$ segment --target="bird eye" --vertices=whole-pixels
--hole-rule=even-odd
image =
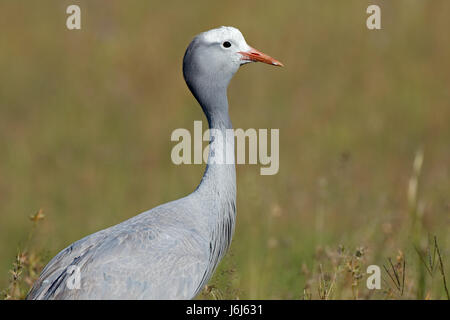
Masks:
[[[228,48],[231,47],[231,43],[227,41],[226,41],[222,44],[224,48]]]

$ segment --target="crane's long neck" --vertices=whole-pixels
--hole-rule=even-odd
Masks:
[[[228,104],[226,90],[226,86],[219,86],[200,94],[196,92],[194,94],[201,105],[208,120],[210,132],[209,153],[207,166],[201,182],[198,188],[199,192],[203,192],[207,193],[218,202],[228,202],[232,201],[234,206],[236,194],[236,182],[234,146],[234,136],[232,128],[232,124],[228,112]],[[210,92],[214,92],[214,94],[207,94]]]
[[[234,149],[234,136],[231,123],[228,112],[227,89],[226,85],[213,87],[209,86],[201,86],[201,92],[191,87],[191,90],[201,105],[208,120],[210,131],[210,135],[209,154],[207,166],[200,184],[195,192],[198,196],[204,208],[203,212],[208,226],[210,239],[210,251],[211,249],[210,262],[211,268],[208,273],[213,271],[215,267],[226,252],[231,243],[232,235],[234,231],[236,212],[236,179]]]

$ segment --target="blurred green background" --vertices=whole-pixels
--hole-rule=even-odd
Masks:
[[[192,192],[201,178],[205,165],[172,165],[170,132],[177,128],[193,129],[193,121],[206,119],[183,81],[181,69],[183,54],[191,39],[198,33],[224,24],[239,28],[250,45],[282,61],[286,67],[282,69],[260,64],[245,66],[234,78],[229,89],[230,113],[235,128],[280,128],[280,170],[276,176],[261,176],[257,165],[239,165],[237,169],[237,222],[232,248],[211,282],[210,291],[221,298],[278,299],[320,298],[320,284],[331,285],[336,274],[342,275],[332,288],[330,298],[356,298],[378,298],[389,297],[386,283],[376,292],[365,289],[365,266],[372,264],[385,265],[389,258],[406,261],[406,289],[402,298],[446,298],[439,272],[420,281],[423,272],[415,247],[426,253],[429,236],[437,236],[448,278],[450,269],[450,90],[449,0],[402,0],[394,1],[332,0],[274,1],[94,1],[0,1],[0,289],[8,285],[13,258],[26,241],[31,225],[28,217],[42,207],[46,216],[32,245],[46,252],[46,262],[64,247],[86,235],[115,224],[148,209]],[[66,7],[72,3],[82,7],[82,30],[66,30]],[[382,31],[369,31],[366,27],[367,5],[379,4],[382,11]],[[414,178],[413,161],[423,155],[423,166],[417,176],[417,195],[408,201],[408,186]],[[361,265],[361,279],[347,265],[349,260]],[[342,257],[343,248],[350,256]]]

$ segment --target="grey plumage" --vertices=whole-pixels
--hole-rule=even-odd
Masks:
[[[88,236],[72,244],[53,258],[44,269],[26,299],[193,299],[208,281],[230,245],[235,224],[236,212],[236,182],[234,164],[208,163],[204,176],[196,190],[186,197],[159,206],[114,226]],[[232,127],[228,112],[227,89],[229,82],[239,66],[250,61],[241,59],[239,52],[250,50],[239,30],[229,27],[222,27],[201,34],[194,38],[187,50],[183,62],[183,72],[187,85],[204,110],[210,127],[222,132]],[[234,137],[223,140],[210,138],[210,158],[224,154],[226,149],[232,147],[234,160]],[[67,285],[73,274],[73,267],[78,268],[81,288],[74,288]],[[223,41],[229,41],[236,47],[227,51],[221,45]]]

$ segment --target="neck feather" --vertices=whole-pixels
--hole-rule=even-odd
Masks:
[[[232,130],[232,124],[228,112],[228,104],[226,92],[226,87],[215,87],[214,90],[206,90],[201,94],[193,93],[201,105],[208,121],[210,132],[209,153],[207,166],[201,182],[198,189],[209,193],[213,193],[221,199],[218,200],[229,201],[231,196],[235,202],[236,181],[234,147],[234,136]],[[215,91],[213,95],[207,93]]]

